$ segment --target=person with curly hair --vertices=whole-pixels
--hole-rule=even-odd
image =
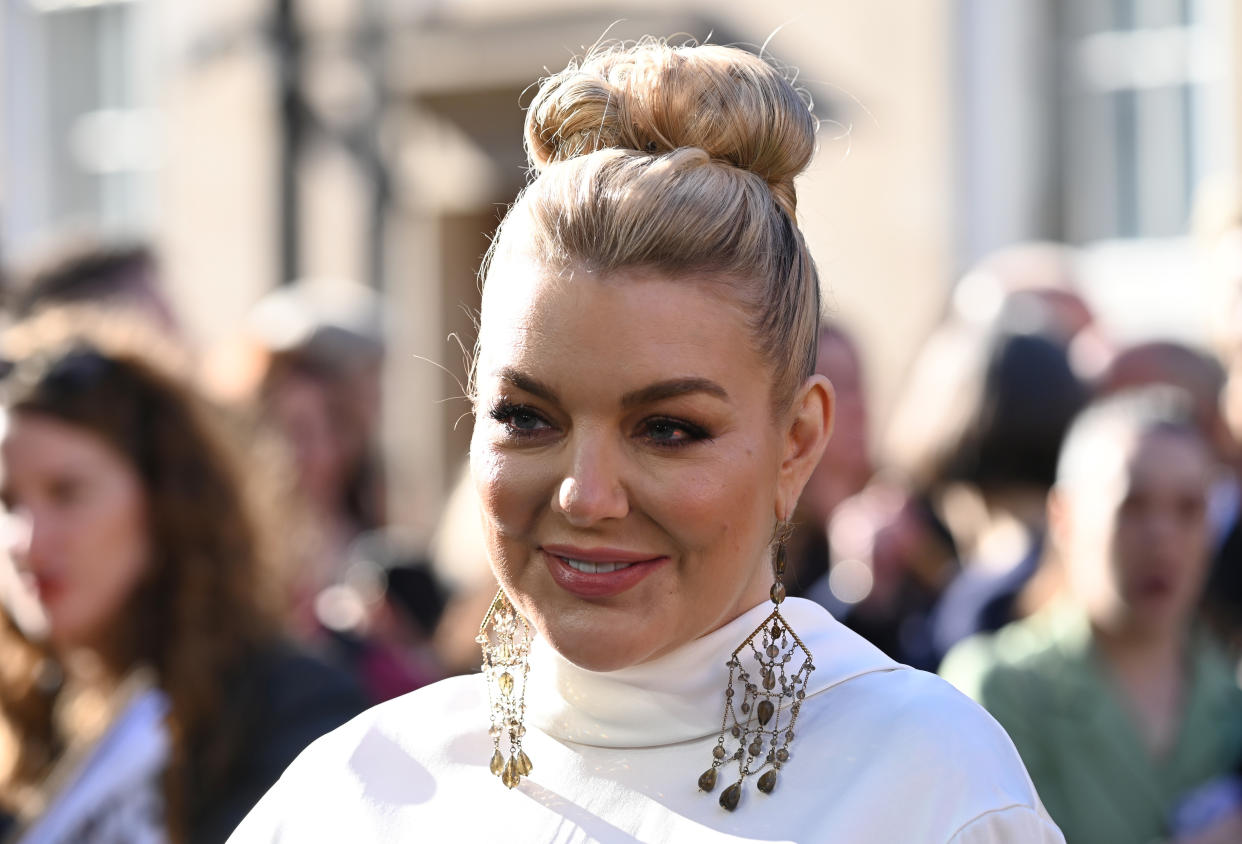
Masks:
[[[222,841],[294,756],[315,737],[341,724],[363,707],[359,691],[333,671],[283,642],[270,578],[273,543],[248,476],[255,474],[221,423],[171,364],[177,358],[136,327],[68,312],[50,312],[8,332],[0,349],[9,370],[1,385],[6,418],[0,448],[0,500],[13,567],[5,570],[5,611],[0,629],[0,723],[7,752],[0,775],[0,798],[13,818],[12,841],[89,843]]]

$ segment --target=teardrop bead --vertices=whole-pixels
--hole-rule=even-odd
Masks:
[[[505,767],[505,763],[503,757],[500,752],[496,750],[490,760],[489,768],[492,774],[500,776]]]
[[[502,776],[502,782],[509,788],[515,787],[520,781],[520,776],[515,758],[511,757],[505,767]]]
[[[699,789],[705,792],[711,792],[716,784],[717,774],[716,768],[712,767],[705,771],[698,779],[698,785]]]
[[[770,794],[774,789],[777,777],[776,770],[770,768],[758,780],[757,786],[760,791],[766,794]]]
[[[516,768],[518,773],[524,776],[529,774],[534,767],[528,755],[523,751],[519,751],[516,761]]]
[[[760,725],[766,725],[770,721],[774,714],[775,708],[771,701],[767,700],[759,701],[757,709],[757,715]]]
[[[509,695],[512,693],[514,686],[514,681],[512,677],[508,672],[503,672],[499,678],[499,685],[501,690],[504,695]]]
[[[719,802],[722,807],[729,811],[734,811],[738,805],[741,795],[741,781],[730,786],[723,791],[720,797]]]

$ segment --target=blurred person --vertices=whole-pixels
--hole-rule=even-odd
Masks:
[[[958,641],[975,632],[998,629],[1019,615],[1018,598],[1041,564],[1044,552],[1046,496],[1054,481],[1057,456],[1069,423],[1088,400],[1088,389],[1073,372],[1065,349],[1043,335],[1001,334],[989,343],[986,367],[977,400],[959,437],[951,444],[938,471],[940,504],[961,556],[962,571],[947,588],[930,621],[937,660]]]
[[[923,497],[912,494],[907,485],[884,472],[858,494],[838,505],[827,527],[831,557],[829,571],[808,589],[805,596],[830,610],[844,624],[897,661],[918,668],[933,670],[939,662],[927,624],[945,589],[960,569],[952,537]]]
[[[980,630],[994,630],[1016,617],[1018,596],[1040,566],[1043,550],[1045,496],[1053,481],[1057,455],[1068,423],[1087,400],[1087,388],[1072,371],[1065,347],[1050,337],[949,323],[930,337],[897,407],[890,432],[892,458],[908,477],[910,503],[891,510],[904,521],[903,535],[925,537],[905,559],[921,573],[911,578],[906,600],[890,605],[887,617],[876,614],[877,602],[864,603],[858,610],[871,614],[871,634],[904,643],[899,658],[933,670],[952,644]],[[904,572],[901,560],[891,566]]]
[[[307,561],[303,571],[303,604],[308,606],[321,589],[343,579],[351,543],[361,535],[386,525],[384,477],[378,439],[382,403],[381,380],[384,356],[380,301],[374,291],[358,283],[334,279],[301,280],[267,294],[250,311],[249,332],[260,348],[263,361],[252,389],[261,412],[289,446],[301,494],[320,535],[317,559]]]
[[[1225,370],[1225,381],[1220,399],[1220,413],[1227,435],[1225,445],[1227,476],[1221,485],[1214,509],[1220,529],[1219,546],[1211,569],[1205,594],[1205,605],[1209,618],[1234,655],[1242,655],[1242,202],[1236,185],[1221,181],[1205,183],[1196,200],[1194,227],[1202,258],[1203,280],[1208,288],[1210,331],[1215,351]]]
[[[965,324],[1020,333],[1037,333],[1067,347],[1074,339],[1094,325],[1094,317],[1080,290],[1076,253],[1071,247],[1051,242],[1026,242],[1005,247],[987,255],[966,273],[955,287],[951,302],[953,318]]]
[[[448,676],[479,671],[478,619],[484,616],[496,593],[497,583],[488,562],[486,543],[479,527],[482,517],[477,491],[467,461],[462,467],[446,502],[434,535],[431,548],[432,566],[438,582],[444,584],[448,597],[434,636],[435,650]]]
[[[796,529],[788,544],[791,570],[788,585],[790,595],[803,596],[808,588],[827,573],[829,560],[828,525],[832,515],[839,504],[862,490],[874,471],[868,429],[868,416],[859,349],[850,334],[839,324],[826,322],[821,325],[818,339],[816,372],[825,376],[833,384],[835,413],[832,436],[818,465],[808,481],[795,516]]]
[[[1165,840],[1233,840],[1179,823],[1182,799],[1232,772],[1242,758],[1242,696],[1228,662],[1195,623],[1197,603],[1206,573],[1211,539],[1206,509],[1216,461],[1185,394],[1164,386],[1107,397],[1090,406],[1075,422],[1066,439],[1048,503],[1049,528],[1063,590],[1059,600],[1031,617],[959,644],[945,659],[941,674],[986,707],[1012,736],[1048,809],[1071,843],[1096,844]],[[1220,828],[1234,824],[1240,804],[1233,804]]]
[[[1100,378],[1095,389],[1103,395],[1146,384],[1167,384],[1184,389],[1192,400],[1196,421],[1212,446],[1222,468],[1213,486],[1208,513],[1212,537],[1213,560],[1204,597],[1204,607],[1213,629],[1234,653],[1242,653],[1242,489],[1238,474],[1242,467],[1237,458],[1237,445],[1226,423],[1221,403],[1227,375],[1217,360],[1199,351],[1171,341],[1148,341],[1119,351]]]
[[[180,338],[182,334],[174,309],[163,288],[158,260],[152,247],[140,242],[110,242],[92,237],[75,236],[65,239],[16,273],[9,296],[9,308],[15,318],[22,319],[48,308],[88,305],[96,308],[119,309],[143,319],[173,338]]]
[[[0,675],[0,724],[6,739],[0,797],[18,824],[17,840],[47,842],[220,842],[305,745],[360,710],[363,700],[348,679],[287,645],[279,633],[279,604],[269,579],[279,526],[263,522],[252,482],[260,467],[245,463],[214,417],[174,369],[178,353],[117,316],[49,311],[3,336],[5,429],[0,447],[0,494],[10,552],[26,598],[40,608],[39,621],[19,626],[21,600],[8,600],[1,637],[6,659]]]
[[[1095,395],[1104,396],[1144,386],[1163,384],[1176,387],[1184,391],[1192,402],[1196,422],[1221,460],[1229,459],[1233,445],[1221,410],[1221,399],[1226,380],[1226,372],[1218,360],[1208,354],[1175,341],[1158,339],[1137,343],[1117,350],[1094,384]]]
[[[373,290],[355,282],[333,279],[305,279],[270,293],[252,308],[250,331],[263,346],[265,361],[256,390],[259,410],[289,448],[298,478],[298,490],[315,542],[304,549],[293,583],[297,635],[351,669],[375,703],[408,692],[443,676],[430,644],[444,603],[440,588],[424,561],[397,542],[388,525],[385,500],[385,475],[380,445],[381,381],[384,358],[381,300]]]

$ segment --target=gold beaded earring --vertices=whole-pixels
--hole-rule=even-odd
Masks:
[[[785,544],[792,530],[790,523],[782,522],[777,527],[774,539],[773,567],[774,581],[770,591],[774,609],[732,654],[728,662],[729,682],[726,688],[721,731],[712,752],[712,765],[698,778],[698,787],[706,793],[714,790],[719,769],[734,760],[738,765],[738,779],[721,793],[719,803],[725,810],[734,811],[740,802],[744,778],[767,768],[759,777],[757,787],[762,793],[771,793],[776,786],[777,773],[790,758],[789,748],[794,736],[794,729],[809,678],[815,667],[809,651],[781,614],[779,608],[787,593],[782,581],[786,566]]]
[[[531,760],[523,750],[525,694],[530,643],[533,637],[529,624],[516,610],[504,592],[499,590],[483,619],[476,641],[481,645],[483,657],[482,669],[488,688],[491,724],[490,729],[494,750],[489,766],[491,773],[500,777],[505,787],[514,788],[532,769]],[[507,738],[508,760],[501,749],[502,736]]]

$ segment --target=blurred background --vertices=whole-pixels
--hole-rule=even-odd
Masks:
[[[220,390],[237,390],[244,366],[235,345],[257,299],[296,278],[349,279],[383,292],[384,382],[383,428],[390,516],[420,542],[429,537],[468,441],[471,424],[454,378],[465,373],[459,340],[470,347],[478,262],[500,213],[525,179],[520,137],[524,91],[547,68],[555,69],[604,35],[622,39],[653,33],[759,46],[793,67],[823,120],[818,159],[800,184],[801,216],[825,280],[831,314],[852,328],[865,359],[873,431],[881,433],[915,353],[958,289],[958,306],[977,313],[996,305],[985,287],[955,284],[982,255],[1020,240],[1054,240],[1077,246],[1083,293],[1115,337],[1170,336],[1204,346],[1211,300],[1196,262],[1194,210],[1230,199],[1242,152],[1235,126],[1242,62],[1236,44],[1242,22],[1228,0],[928,0],[924,2],[643,2],[435,0],[1,0],[0,25],[0,262],[18,267],[71,231],[141,239],[157,246],[167,296]]]

